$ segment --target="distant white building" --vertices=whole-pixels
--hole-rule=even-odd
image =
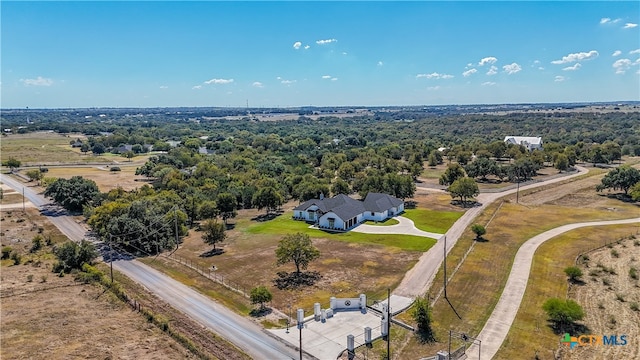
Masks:
[[[504,140],[505,143],[509,144],[522,145],[530,151],[537,149],[542,151],[543,142],[541,137],[535,137],[513,136],[506,136]]]

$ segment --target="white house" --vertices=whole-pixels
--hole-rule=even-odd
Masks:
[[[543,142],[541,137],[535,137],[513,136],[506,136],[504,140],[505,143],[509,144],[522,145],[530,151],[537,149],[542,151]]]
[[[342,194],[337,195],[332,198],[311,199],[294,208],[294,219],[315,223],[322,229],[346,231],[367,220],[379,221],[383,221],[396,215],[404,211],[404,201],[389,195],[380,193],[368,193],[364,201],[356,200]]]

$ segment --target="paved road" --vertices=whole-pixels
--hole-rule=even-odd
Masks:
[[[498,351],[507,335],[516,316],[525,292],[530,272],[534,254],[538,247],[546,241],[566,232],[582,227],[640,223],[640,218],[633,219],[577,223],[564,225],[547,231],[528,240],[520,247],[515,257],[509,277],[497,305],[480,333],[476,338],[481,341],[481,359],[491,359]],[[467,354],[477,354],[479,350],[475,344],[466,351]]]
[[[436,244],[421,256],[418,262],[412,269],[408,271],[398,287],[393,292],[393,294],[413,298],[421,296],[427,292],[432,283],[435,276],[443,261],[444,245],[443,236]],[[446,253],[449,253],[463,233],[472,223],[477,216],[491,203],[504,196],[515,193],[518,189],[511,189],[498,193],[482,193],[476,199],[481,205],[467,210],[454,224],[445,234],[447,245]],[[535,183],[520,187],[520,190],[525,190],[558,182],[572,178],[588,172],[587,169],[577,166],[578,172],[562,177],[554,178],[546,181]]]
[[[137,261],[116,261],[113,265],[116,270],[120,271],[149,290],[168,303],[182,311],[193,319],[243,350],[251,357],[257,359],[299,359],[298,352],[270,336],[255,324],[225,308],[219,304],[177,281],[176,281]],[[25,196],[34,204],[43,209],[43,214],[47,215],[52,223],[73,241],[79,241],[87,237],[87,229],[71,217],[48,206],[48,201],[28,187],[22,183],[4,174],[0,174],[0,180],[22,194],[23,188]]]

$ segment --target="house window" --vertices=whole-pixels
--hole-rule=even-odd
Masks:
[[[371,216],[375,216],[374,212],[371,212],[370,214]]]
[[[328,218],[328,223],[330,228],[334,228],[335,226],[335,218]]]

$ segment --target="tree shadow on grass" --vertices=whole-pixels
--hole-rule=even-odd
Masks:
[[[477,242],[484,243],[489,242],[489,239],[488,239],[484,237],[480,236],[481,237],[477,237],[473,239]]]
[[[318,273],[320,272],[312,271],[298,273],[294,272],[289,273],[285,272],[277,272],[278,278],[274,279],[273,282],[276,287],[281,290],[298,288],[304,286],[312,286],[317,281],[323,277]]]
[[[564,323],[548,320],[548,325],[556,335],[561,335],[565,333],[569,333],[573,336],[577,336],[585,334],[589,334],[591,331],[586,325],[578,323],[573,322],[569,323]]]
[[[260,222],[269,221],[274,219],[279,216],[283,213],[282,211],[279,211],[275,212],[271,212],[266,214],[262,214],[255,217],[251,218],[252,221],[256,221]]]
[[[200,257],[209,257],[223,254],[225,252],[223,249],[217,248],[216,249],[212,249],[201,254]]]
[[[582,279],[577,279],[577,278],[575,279],[568,279],[569,283],[573,285],[575,285],[582,286],[586,284]]]
[[[262,308],[253,309],[249,312],[250,316],[255,317],[261,317],[266,316],[272,313],[273,311],[271,308],[267,307],[260,307]]]

